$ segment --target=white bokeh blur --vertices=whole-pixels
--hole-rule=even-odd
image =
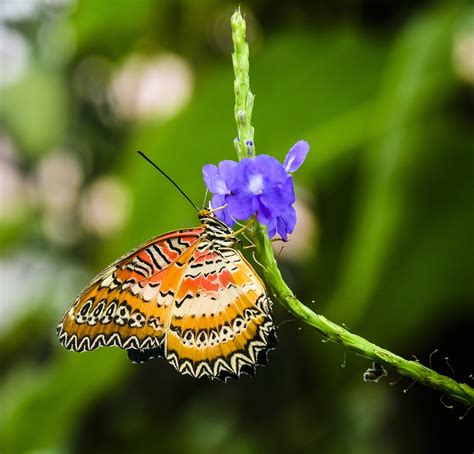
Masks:
[[[455,74],[462,80],[474,86],[474,32],[463,32],[456,36],[453,45],[452,58]]]
[[[80,286],[86,281],[88,273],[79,266],[72,263],[58,262],[57,257],[49,256],[43,251],[35,251],[28,247],[0,257],[0,286],[1,290],[0,307],[1,322],[0,327],[0,339],[7,333],[10,327],[14,326],[23,318],[39,310],[44,314],[50,314],[53,320],[64,310],[65,303],[71,302],[72,295],[80,291]]]
[[[119,118],[125,120],[167,119],[173,116],[183,108],[191,97],[193,85],[193,75],[189,64],[182,58],[174,54],[164,54],[151,57],[134,55],[126,60],[122,66],[113,76],[109,88],[109,98],[112,109]]]
[[[83,171],[80,163],[73,153],[67,150],[54,150],[42,158],[38,163],[36,169],[36,183],[34,189],[34,196],[43,209],[50,212],[63,212],[67,210],[71,210],[75,203],[82,183],[84,178]]]
[[[30,45],[23,35],[9,27],[5,26],[0,23],[0,89],[4,87],[8,87],[20,81],[28,69],[31,50]]]
[[[131,195],[129,189],[118,178],[111,176],[102,176],[97,179],[86,189],[82,195],[79,207],[79,218],[84,229],[88,232],[96,236],[105,237],[118,232],[123,228],[130,215],[131,203]]]
[[[297,217],[297,221],[294,232],[289,237],[289,242],[283,243],[278,241],[273,243],[273,247],[275,254],[279,259],[290,262],[301,263],[310,258],[315,252],[317,241],[318,224],[314,213],[310,206],[311,195],[302,188],[296,186],[295,191],[297,196],[294,206]]]

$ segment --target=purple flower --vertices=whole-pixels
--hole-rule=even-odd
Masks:
[[[211,203],[213,208],[218,208],[227,204],[226,196],[231,194],[231,192],[226,183],[226,177],[233,172],[231,171],[237,167],[238,163],[230,160],[225,160],[219,163],[218,167],[212,164],[205,165],[202,171],[204,180],[208,189],[213,195]],[[235,223],[235,221],[228,209],[223,209],[216,212],[216,216],[228,225],[232,227]]]
[[[224,205],[226,207],[215,212],[216,216],[228,225],[233,226],[236,219],[247,219],[255,214],[259,223],[267,225],[269,237],[273,237],[277,232],[285,241],[289,233],[293,232],[296,222],[296,214],[292,205],[295,201],[295,196],[292,177],[290,173],[296,171],[304,161],[309,150],[309,145],[304,141],[299,141],[290,150],[286,157],[283,165],[273,157],[268,155],[260,155],[250,158],[246,158],[237,163],[233,161],[222,161],[219,166],[207,165],[203,167],[203,176],[207,187],[213,194],[211,204],[214,209]]]
[[[300,140],[291,148],[287,155],[283,164],[286,172],[290,173],[294,172],[301,166],[305,159],[309,151],[309,145],[306,141]]]

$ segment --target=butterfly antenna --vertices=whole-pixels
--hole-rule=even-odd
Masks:
[[[169,176],[155,163],[142,152],[138,150],[137,153],[139,154],[154,167],[166,178],[175,186],[178,190],[189,202],[199,213],[200,210],[194,203],[185,193],[171,177]]]

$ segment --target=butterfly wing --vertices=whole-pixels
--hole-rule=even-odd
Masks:
[[[148,357],[155,356],[162,356],[162,346],[169,323],[170,314],[175,298],[175,292],[184,277],[186,266],[192,255],[202,233],[202,227],[168,233],[151,240],[116,261],[97,276],[79,296],[67,311],[57,329],[59,341],[67,349],[80,352],[104,346],[115,346],[129,350],[131,358],[141,359],[140,351],[147,350]]]
[[[251,266],[238,251],[232,248],[218,248],[204,241],[194,250],[175,296],[175,301],[171,310],[169,327],[166,336],[164,356],[181,373],[199,377],[205,376],[225,381],[229,376],[237,378],[243,373],[254,375],[256,365],[266,363],[268,350],[274,347],[276,339],[271,312],[271,303],[266,293],[264,285]]]
[[[266,363],[268,350],[274,347],[276,340],[271,312],[271,304],[263,284],[251,266],[238,251],[232,248],[219,247],[202,238],[203,227],[169,233],[153,239],[116,261],[96,277],[69,308],[58,327],[58,337],[63,346],[72,351],[86,351],[105,346],[116,346],[128,350],[129,358],[136,362],[142,362],[152,357],[163,356],[181,373],[199,377],[205,376],[225,381],[229,376],[237,378],[243,373],[254,375],[256,365]]]

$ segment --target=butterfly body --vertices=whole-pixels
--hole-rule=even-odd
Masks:
[[[232,230],[205,210],[200,211],[201,226],[193,229],[177,230],[153,239],[114,262],[96,277],[79,296],[66,313],[58,327],[58,337],[63,346],[72,351],[86,351],[105,346],[116,346],[127,350],[131,361],[142,362],[154,357],[163,357],[181,373],[199,377],[217,378],[225,381],[228,376],[238,378],[242,373],[253,375],[256,365],[265,363],[267,351],[273,347],[276,341],[271,313],[271,302],[266,293],[264,285],[251,266],[234,246],[238,240]]]

